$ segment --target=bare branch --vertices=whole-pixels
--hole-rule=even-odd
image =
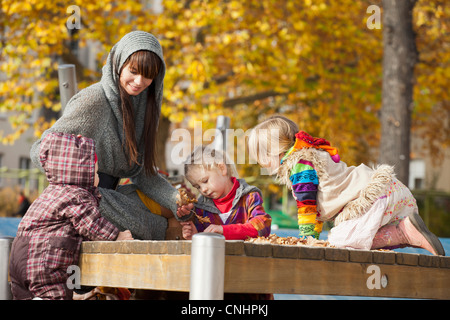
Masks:
[[[239,97],[226,100],[223,102],[223,106],[226,107],[232,107],[239,104],[244,104],[263,99],[270,97],[280,96],[281,95],[286,95],[272,90],[268,90],[270,91],[266,91],[247,96]]]

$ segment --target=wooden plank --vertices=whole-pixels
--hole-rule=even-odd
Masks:
[[[349,250],[345,249],[331,248],[326,248],[325,253],[325,258],[326,260],[337,261],[348,261],[349,257]]]
[[[437,268],[435,267],[440,267],[440,258],[439,256],[421,255],[420,254],[418,264],[419,266],[428,267],[432,267]]]
[[[372,251],[368,250],[349,250],[349,261],[352,262],[371,263],[372,263]]]
[[[417,298],[444,299],[450,299],[450,270],[441,268],[437,269],[395,265],[377,265],[365,263],[357,263],[333,261],[302,260],[247,257],[226,256],[225,292],[247,292],[338,295]],[[377,275],[369,269],[370,265],[379,268],[380,276],[387,276],[387,286],[383,289],[381,281],[379,289],[369,287],[377,285]]]
[[[267,244],[256,244],[252,243],[244,242],[244,246],[245,254],[248,256],[267,257],[271,257],[273,254],[273,245]]]
[[[396,260],[397,264],[406,265],[417,266],[418,264],[419,258],[419,254],[399,254],[397,255],[396,256]]]
[[[228,255],[244,255],[245,253],[244,245],[244,241],[240,240],[228,240],[230,241],[226,241],[225,250],[225,254]]]
[[[190,282],[190,255],[140,254],[100,254],[82,253],[79,264],[81,272],[81,284],[89,286],[99,286],[118,287],[142,289],[148,289],[182,291],[189,291]]]
[[[396,253],[394,252],[373,251],[372,251],[372,258],[374,263],[377,264],[394,264],[396,260]]]
[[[225,255],[225,292],[260,293],[279,293],[364,296],[444,299],[450,299],[450,269],[415,267],[405,265],[360,263],[306,259],[294,259],[263,257],[253,257],[234,255]],[[92,254],[82,253],[80,261],[82,285],[97,285],[143,289],[189,291],[190,271],[190,255],[144,254]],[[387,277],[387,287],[381,287],[381,276]],[[378,269],[379,275],[368,267]]]
[[[174,252],[170,251],[177,247],[184,247],[189,246],[189,251],[191,241],[146,241],[134,240],[132,241],[87,241],[82,243],[82,247],[81,249],[82,253],[101,253],[105,254],[110,253],[133,254],[165,254],[169,253],[174,254]]]

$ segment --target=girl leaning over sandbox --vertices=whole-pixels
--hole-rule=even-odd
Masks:
[[[152,240],[164,240],[168,223],[166,218],[160,214],[163,208],[169,209],[177,220],[183,221],[189,218],[193,204],[177,205],[178,193],[156,170],[156,140],[157,130],[163,96],[163,81],[165,73],[165,66],[162,49],[157,39],[151,34],[141,31],[134,31],[124,36],[111,50],[102,71],[101,81],[82,90],[69,101],[62,115],[51,128],[45,131],[42,136],[31,148],[31,158],[36,166],[41,167],[39,161],[39,147],[43,139],[51,132],[62,132],[85,136],[95,140],[98,160],[100,182],[99,189],[102,199],[100,203],[100,214],[122,230],[130,230],[135,239]],[[130,178],[132,184],[118,186],[120,178]],[[149,199],[158,206],[148,207]]]
[[[395,178],[393,167],[386,165],[381,165],[376,168],[370,168],[363,164],[356,166],[349,166],[341,160],[337,149],[323,138],[316,138],[300,130],[294,122],[282,116],[273,116],[263,121],[252,130],[249,139],[250,154],[261,166],[269,169],[281,182],[290,188],[297,203],[298,211],[299,237],[313,236],[318,239],[324,221],[334,221],[335,227],[331,229],[328,239],[331,245],[338,247],[361,249],[395,248],[408,246],[424,248],[435,255],[445,255],[442,245],[437,237],[428,230],[418,213],[416,201],[408,188]]]

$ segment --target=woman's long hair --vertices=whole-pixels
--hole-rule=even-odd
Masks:
[[[155,80],[148,88],[147,104],[146,109],[144,130],[143,134],[144,142],[144,168],[147,175],[155,175],[157,172],[156,168],[157,132],[160,113],[160,108],[156,105]],[[138,162],[139,151],[138,148],[138,142],[136,137],[135,118],[133,107],[130,96],[119,83],[119,90],[120,94],[123,118],[123,130],[125,137],[123,144],[130,165],[134,164],[143,165]],[[139,74],[148,79],[155,79],[161,69],[162,63],[160,59],[155,53],[146,50],[142,50],[134,53],[125,61],[119,74],[122,72],[123,68],[129,64]]]

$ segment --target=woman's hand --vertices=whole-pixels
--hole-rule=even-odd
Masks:
[[[177,216],[180,218],[189,215],[191,211],[194,207],[194,203],[198,202],[197,201],[192,193],[186,191],[188,190],[183,189],[179,189],[179,193],[178,193],[176,198],[176,202],[178,206],[177,212]]]
[[[182,235],[184,239],[188,240],[192,240],[192,236],[198,232],[195,226],[192,221],[189,221],[185,222],[180,222],[180,223],[182,226]]]
[[[194,204],[193,203],[189,203],[181,206],[177,208],[177,213],[176,213],[179,218],[186,216],[190,214],[191,210],[193,210],[194,206]]]

